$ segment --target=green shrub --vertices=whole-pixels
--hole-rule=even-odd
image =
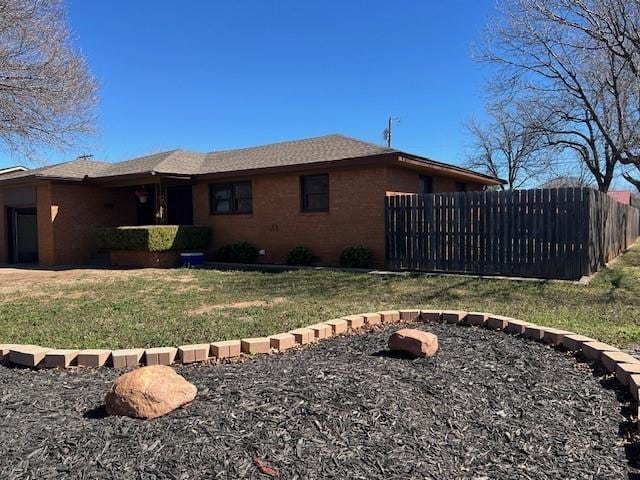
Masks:
[[[286,260],[286,264],[291,265],[298,265],[303,266],[310,265],[315,262],[317,258],[309,248],[302,246],[297,246],[290,251],[287,255]]]
[[[259,256],[259,251],[255,246],[247,242],[239,242],[237,243],[223,246],[215,253],[215,260],[220,262],[241,263],[256,263]]]
[[[371,249],[365,246],[352,246],[344,249],[340,258],[340,266],[347,268],[370,268],[371,265],[372,253]]]
[[[208,248],[210,240],[210,227],[198,226],[159,225],[155,226],[133,226],[106,228],[97,231],[97,243],[99,248],[114,250],[124,250],[147,251],[153,252],[175,250],[196,250]]]

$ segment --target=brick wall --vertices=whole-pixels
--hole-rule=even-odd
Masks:
[[[272,263],[282,263],[288,252],[295,246],[302,245],[310,248],[320,257],[323,264],[338,265],[340,253],[347,246],[361,244],[369,246],[373,250],[375,263],[381,266],[384,262],[384,192],[385,170],[382,166],[367,168],[334,170],[330,172],[330,201],[329,212],[300,212],[300,174],[265,175],[252,177],[253,213],[246,215],[210,215],[208,183],[198,183],[193,187],[194,203],[194,222],[199,225],[207,225],[212,228],[213,250],[230,243],[247,240],[267,253],[260,261]]]
[[[136,223],[136,198],[128,189],[105,189],[93,186],[56,183],[47,183],[38,187],[38,218],[40,263],[47,265],[77,264],[87,262],[96,252],[96,230],[102,226],[132,225]]]

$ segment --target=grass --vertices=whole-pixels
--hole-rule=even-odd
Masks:
[[[208,270],[124,271],[93,278],[90,273],[72,281],[38,281],[16,290],[0,292],[0,343],[34,343],[53,347],[114,348],[175,345],[272,334],[348,314],[392,308],[441,308],[483,311],[516,317],[540,324],[564,328],[624,347],[631,343],[640,343],[640,247],[636,245],[609,268],[602,271],[589,285],[549,282],[528,282],[465,277],[409,276],[387,276],[308,270],[282,273],[228,272]],[[262,304],[242,304],[249,301],[266,302]]]

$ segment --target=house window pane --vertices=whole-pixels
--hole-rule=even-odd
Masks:
[[[230,202],[227,200],[216,200],[215,208],[215,212],[218,213],[229,213],[230,211]]]
[[[252,189],[251,182],[240,182],[236,183],[220,185],[210,185],[211,205],[211,213],[252,213]]]
[[[324,174],[320,175],[301,176],[301,204],[303,211],[329,211],[329,178],[328,174]]]

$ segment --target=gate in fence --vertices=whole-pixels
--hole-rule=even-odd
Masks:
[[[628,248],[640,234],[640,214],[638,209],[617,202],[601,192],[585,188],[552,189],[424,194],[387,194],[386,199],[386,252],[388,268],[436,272],[446,272],[570,279],[576,279],[595,272],[607,262]]]

